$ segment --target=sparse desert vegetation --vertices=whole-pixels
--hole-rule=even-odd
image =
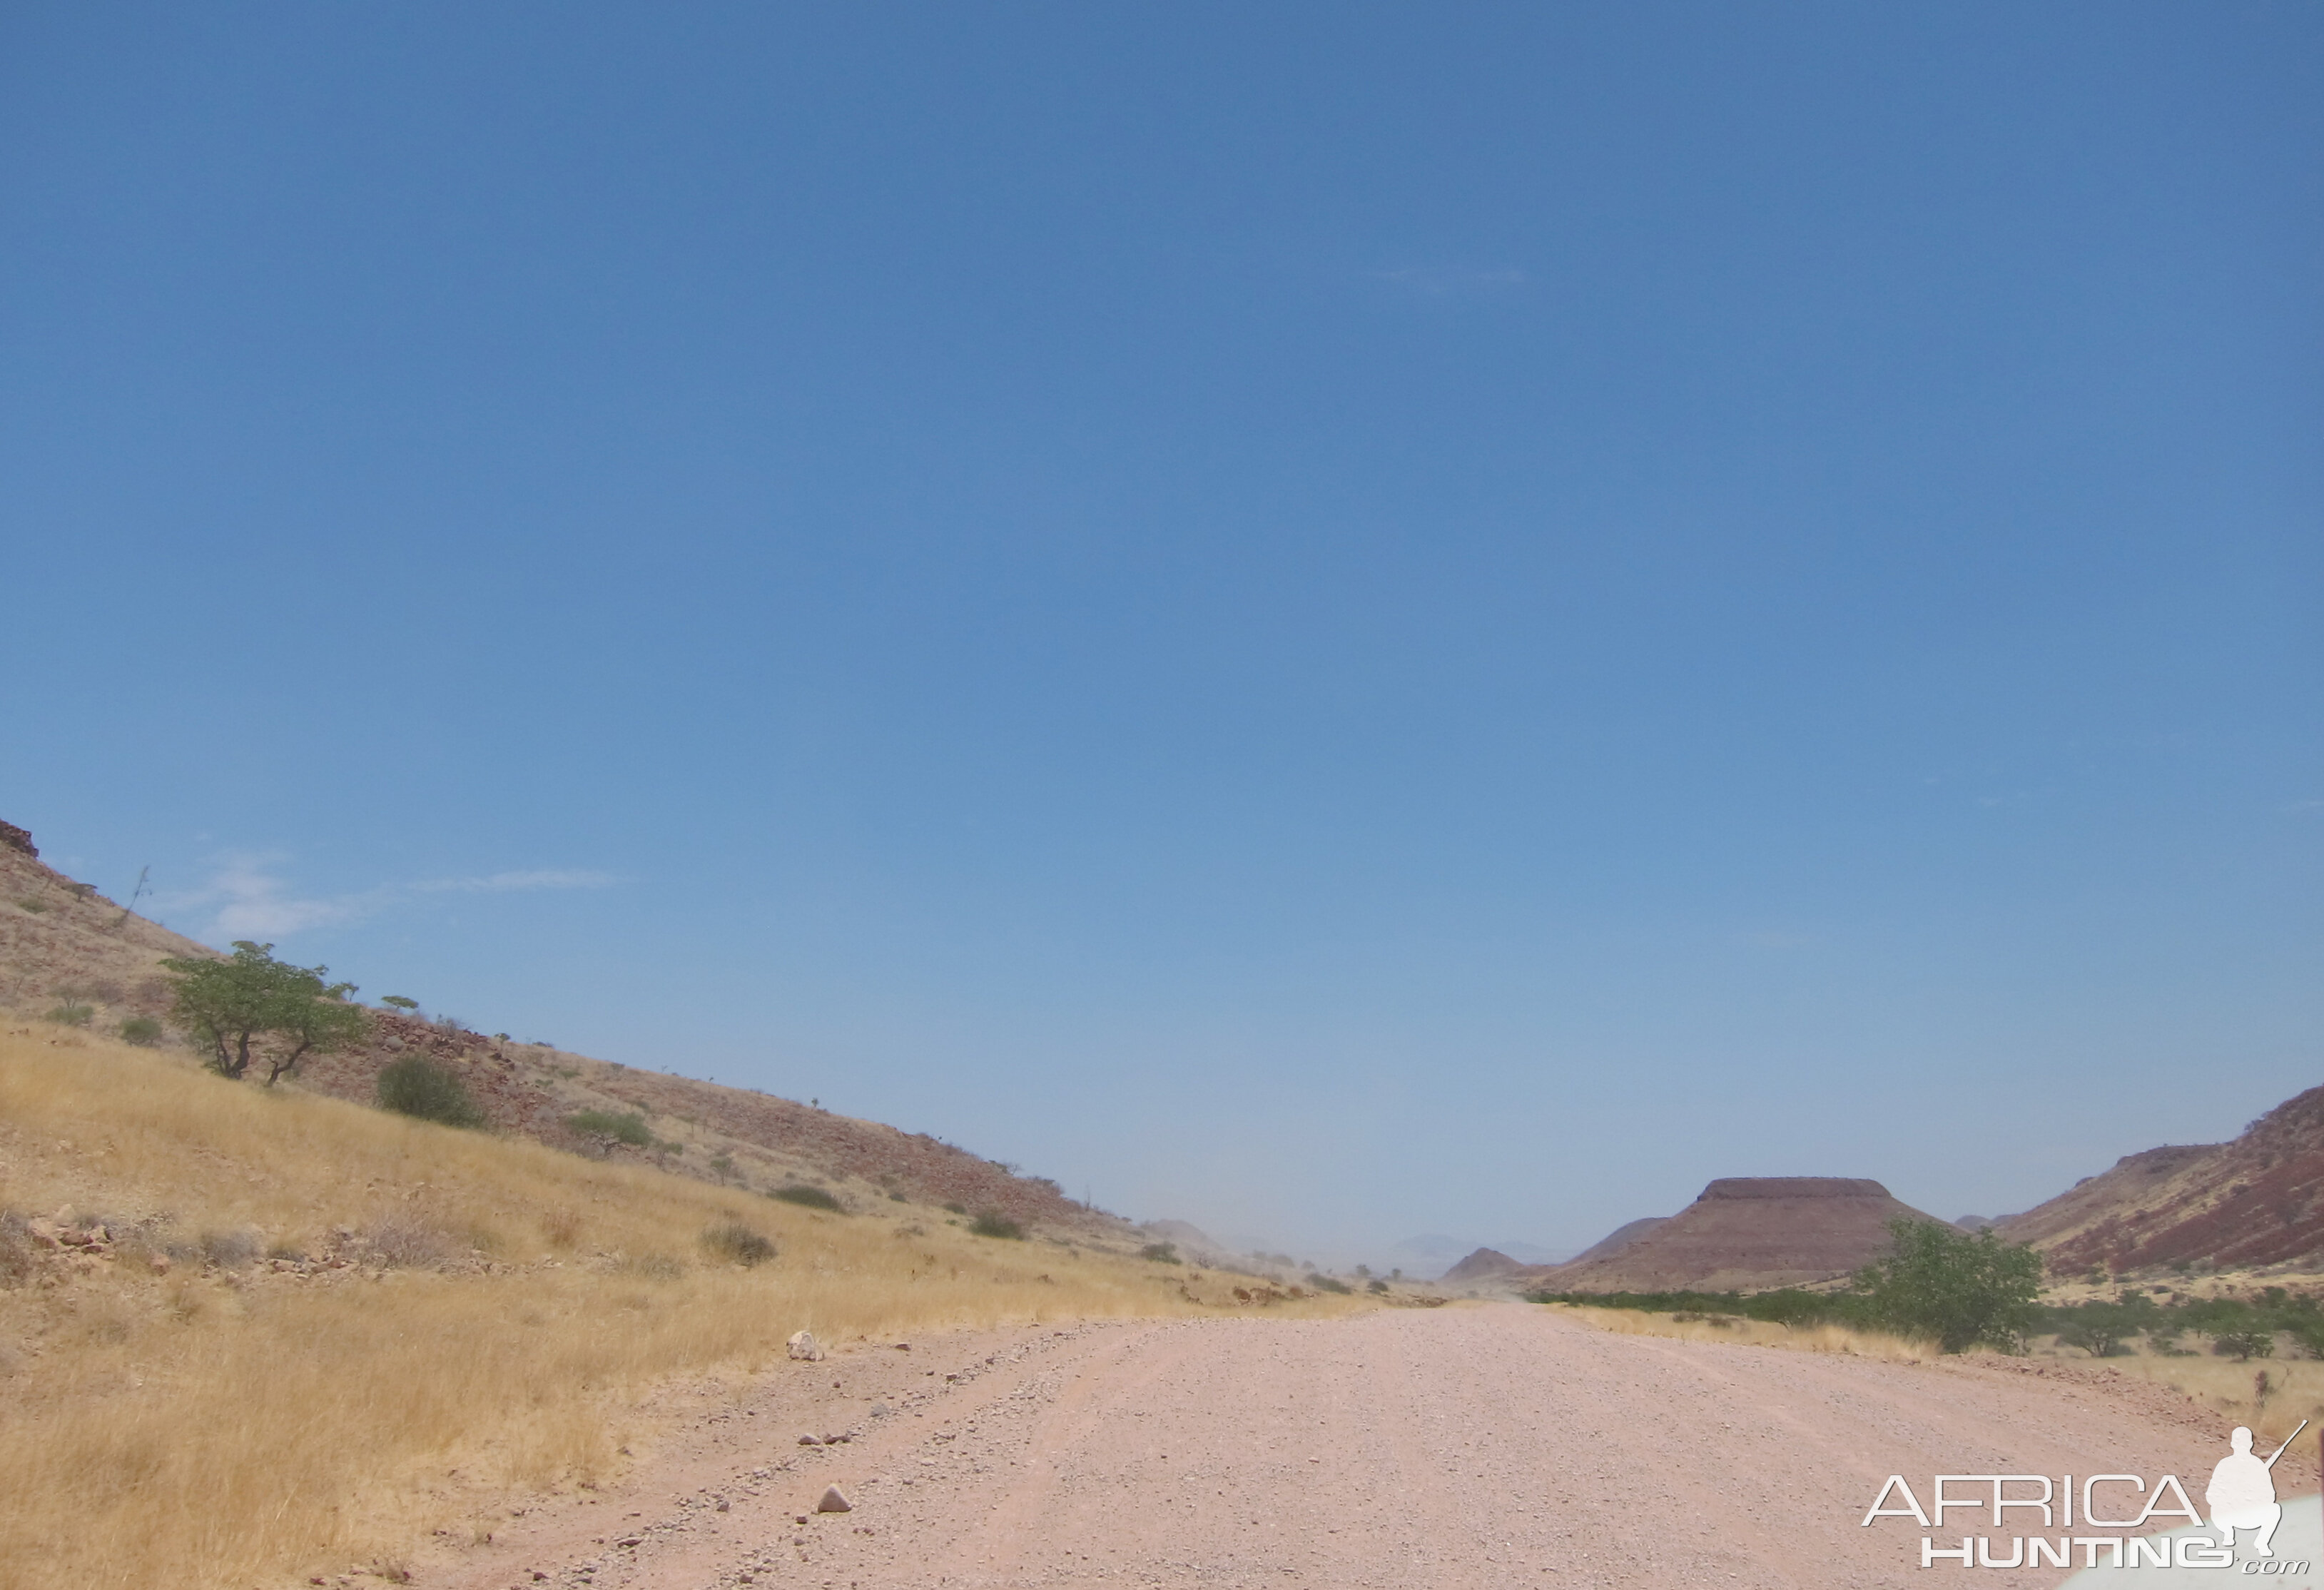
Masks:
[[[236,1586],[382,1557],[517,1492],[595,1483],[624,1465],[621,1448],[652,1426],[647,1400],[676,1376],[744,1375],[784,1363],[783,1339],[803,1327],[831,1342],[1004,1321],[1203,1312],[1183,1279],[1134,1258],[991,1241],[881,1216],[844,1220],[638,1164],[604,1161],[300,1092],[229,1085],[180,1056],[132,1047],[77,1029],[27,1027],[0,1033],[0,1538],[11,1541],[10,1582],[24,1590],[81,1590],[93,1585]],[[1213,1302],[1234,1308],[1224,1277]]]

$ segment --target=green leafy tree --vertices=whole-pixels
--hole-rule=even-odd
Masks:
[[[161,963],[178,980],[173,1018],[199,1044],[211,1049],[208,1068],[228,1079],[243,1079],[255,1061],[265,1066],[267,1086],[291,1073],[308,1055],[348,1047],[368,1030],[364,1011],[346,1000],[355,985],[325,983],[327,967],[302,968],[274,959],[272,945],[242,940],[227,960],[171,958]]]
[[[1980,1343],[2010,1351],[2040,1317],[2036,1304],[2043,1271],[2041,1256],[2029,1247],[2003,1243],[1988,1229],[1974,1235],[1936,1222],[1899,1216],[1887,1224],[1895,1244],[1890,1255],[1859,1270],[1853,1283],[1877,1320],[1901,1331],[1935,1338],[1944,1353],[1958,1353]]]

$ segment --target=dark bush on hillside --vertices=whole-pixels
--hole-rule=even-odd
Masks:
[[[1334,1278],[1318,1273],[1310,1273],[1306,1279],[1309,1285],[1321,1291],[1342,1295],[1351,1295],[1351,1290],[1347,1284]]]
[[[163,1029],[160,1021],[151,1017],[139,1016],[130,1018],[122,1022],[119,1029],[119,1035],[123,1041],[137,1047],[154,1047],[160,1043],[163,1035]]]
[[[825,1189],[804,1184],[793,1183],[773,1190],[768,1196],[772,1198],[801,1206],[837,1213],[844,1213],[844,1206],[835,1196]]]
[[[404,1115],[460,1128],[475,1129],[485,1125],[485,1119],[459,1076],[449,1068],[423,1055],[412,1054],[390,1062],[379,1074],[374,1089],[380,1106]]]
[[[2255,1328],[2239,1328],[2213,1333],[2213,1353],[2218,1355],[2232,1356],[2240,1361],[2247,1361],[2253,1357],[2273,1356],[2275,1344],[2273,1331]]]
[[[1182,1262],[1174,1244],[1166,1243],[1146,1244],[1140,1251],[1140,1257],[1151,1262],[1174,1264]]]
[[[1387,1280],[1375,1278],[1368,1283],[1367,1291],[1375,1294],[1387,1294],[1390,1289]]]
[[[977,1216],[969,1227],[972,1234],[982,1236],[1008,1240],[1025,1240],[1026,1234],[1022,1225],[994,1212],[987,1212]]]
[[[747,1267],[771,1261],[779,1255],[776,1244],[738,1219],[712,1224],[703,1234],[701,1240],[703,1247],[717,1260]]]
[[[619,1114],[599,1110],[587,1110],[567,1116],[564,1124],[576,1133],[604,1138],[641,1148],[651,1147],[655,1142],[641,1114]]]

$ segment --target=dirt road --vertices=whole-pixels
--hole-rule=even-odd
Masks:
[[[744,1585],[856,1590],[1122,1585],[1229,1586],[1868,1586],[1925,1582],[1910,1520],[1858,1525],[1887,1474],[2209,1474],[2224,1429],[2180,1398],[2090,1369],[1890,1364],[1795,1352],[1602,1334],[1543,1308],[1510,1305],[1385,1311],[1337,1322],[1240,1319],[1111,1324],[853,1349],[781,1374],[650,1459],[619,1493],[537,1509],[496,1532],[495,1543],[421,1568],[416,1583],[439,1590],[595,1585],[606,1590],[700,1590]],[[2063,1574],[1978,1571],[1979,1586],[2055,1585]],[[854,1504],[845,1514],[809,1511],[835,1483]],[[799,1434],[852,1436],[840,1445],[799,1446]]]

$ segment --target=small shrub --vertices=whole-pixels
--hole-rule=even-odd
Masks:
[[[1317,1273],[1311,1273],[1306,1278],[1308,1284],[1320,1291],[1343,1295],[1351,1295],[1351,1290],[1347,1284],[1334,1278]]]
[[[586,1110],[567,1116],[565,1125],[577,1133],[598,1136],[641,1148],[651,1147],[655,1142],[641,1113],[619,1114],[599,1110]]]
[[[772,1198],[801,1206],[836,1213],[844,1213],[844,1206],[835,1196],[825,1189],[804,1184],[792,1183],[773,1190],[768,1196]]]
[[[747,1267],[771,1261],[779,1255],[775,1243],[738,1219],[712,1224],[702,1234],[701,1243],[713,1256],[722,1261]]]
[[[370,1255],[385,1267],[392,1269],[429,1269],[441,1267],[448,1257],[446,1241],[438,1231],[410,1215],[390,1215],[373,1224],[364,1234]]]
[[[964,1216],[969,1212],[965,1205],[956,1202],[947,1202],[943,1206],[945,1210],[954,1214]]]
[[[1368,1283],[1367,1291],[1375,1294],[1387,1294],[1389,1290],[1389,1284],[1384,1280],[1375,1278]]]
[[[380,1106],[404,1115],[460,1128],[475,1129],[486,1123],[460,1077],[449,1068],[420,1054],[410,1054],[391,1062],[379,1073],[374,1088]]]
[[[69,1026],[84,1027],[90,1025],[95,1014],[94,1007],[85,1003],[64,1003],[53,1007],[45,1013],[45,1019],[50,1021]]]
[[[903,1203],[908,1203],[907,1196],[900,1192],[891,1191],[887,1195],[890,1201]]]
[[[204,1234],[199,1240],[198,1253],[204,1262],[223,1270],[235,1270],[244,1267],[255,1260],[261,1250],[261,1244],[255,1235],[247,1232],[215,1232]]]
[[[1022,1225],[994,1212],[988,1211],[976,1216],[969,1227],[972,1234],[1007,1240],[1025,1241],[1026,1234]]]
[[[45,902],[32,897],[20,897],[14,901],[18,909],[31,914],[42,914],[49,909]]]
[[[163,1036],[163,1030],[161,1022],[153,1018],[137,1015],[124,1021],[118,1030],[118,1035],[124,1042],[139,1047],[154,1047],[159,1045]]]
[[[2254,1358],[2273,1356],[2275,1344],[2273,1331],[2254,1328],[2239,1328],[2213,1333],[2212,1351],[2216,1355],[2233,1356],[2241,1362]]]
[[[1150,1262],[1175,1264],[1182,1262],[1174,1244],[1167,1243],[1157,1243],[1145,1245],[1140,1250],[1140,1257]]]

